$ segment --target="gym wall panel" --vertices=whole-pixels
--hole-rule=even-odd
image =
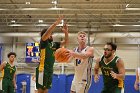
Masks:
[[[118,50],[117,52],[117,56],[118,54],[120,58],[121,57],[124,62],[125,66],[125,68],[134,69],[136,69],[138,66],[138,61],[139,63],[138,58],[138,50],[134,49],[133,50],[129,49],[130,50]]]
[[[66,93],[69,93],[71,88],[71,85],[74,75],[72,74],[68,75],[67,74],[66,81]]]
[[[69,75],[61,74],[59,75],[54,75],[53,78],[52,89],[49,90],[49,93],[70,93],[71,84],[73,79],[74,74],[73,76],[73,74]],[[134,87],[135,75],[126,75],[124,83],[125,84],[124,91],[125,89],[125,93],[140,93],[137,91],[135,91]],[[103,87],[103,81],[102,74],[99,79],[99,82],[95,83],[94,80],[94,78],[93,78],[91,87],[90,88],[88,93],[101,93],[101,91]]]
[[[12,44],[3,44],[3,59],[2,57],[3,61],[8,61],[7,54],[12,51]]]
[[[13,37],[0,37],[0,43],[11,43],[13,39],[11,38]]]
[[[16,77],[16,79],[17,83],[16,81],[17,87],[16,93],[30,93],[30,85],[31,79],[30,81],[31,77],[31,74],[26,74],[22,73],[24,74],[18,74]],[[26,86],[26,90],[24,86],[24,84]]]

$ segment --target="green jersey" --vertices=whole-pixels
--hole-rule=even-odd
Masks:
[[[11,66],[7,61],[5,68],[4,66],[4,77],[2,77],[8,79],[13,80],[13,77],[16,71],[16,67],[15,66]]]
[[[40,43],[40,47],[39,45],[40,49],[40,63],[38,68],[37,66],[36,73],[36,85],[37,89],[42,88],[40,89],[44,89],[48,88],[47,89],[51,88],[52,83],[53,67],[55,60],[54,53],[56,49],[60,48],[60,42],[49,42],[48,40],[44,41],[41,40]],[[41,84],[39,83],[40,79],[43,80],[43,84]],[[41,74],[42,70],[43,71],[43,75],[42,77],[38,75]]]
[[[53,65],[55,61],[54,53],[56,49],[60,48],[60,42],[49,42],[48,40],[44,41],[41,40],[40,43],[40,47],[39,45],[40,49],[40,64],[39,69],[40,71],[44,68],[48,70],[50,69],[51,71],[53,69]]]
[[[104,87],[108,88],[115,87],[113,86],[123,88],[124,84],[123,80],[113,79],[113,78],[110,73],[112,72],[110,71],[113,71],[118,74],[119,73],[118,69],[116,65],[119,58],[120,57],[116,56],[108,63],[105,63],[104,60],[104,55],[101,59],[101,61],[99,63],[102,73],[103,77]]]

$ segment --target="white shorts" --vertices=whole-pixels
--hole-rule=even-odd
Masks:
[[[78,82],[77,83],[73,81],[72,80],[71,91],[73,91],[77,93],[88,93],[89,87],[90,89],[91,81],[90,84],[89,83],[88,85],[86,81]]]
[[[37,90],[36,86],[36,82],[35,85],[35,90]]]
[[[2,80],[0,80],[0,90],[2,90]]]

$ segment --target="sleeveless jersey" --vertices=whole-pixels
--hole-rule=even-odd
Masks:
[[[1,81],[4,75],[4,69],[0,72],[1,76],[0,74],[0,79]]]
[[[7,61],[5,68],[4,66],[4,74],[3,78],[4,78],[8,79],[13,80],[14,73],[16,72],[16,67],[15,66],[11,66]]]
[[[104,56],[102,56],[101,61],[99,63],[102,73],[103,77],[104,86],[108,88],[110,88],[114,86],[116,86],[122,88],[124,87],[124,80],[113,79],[113,78],[110,73],[112,72],[110,71],[113,71],[118,74],[119,72],[117,67],[116,64],[119,58],[120,57],[116,56],[108,63],[105,63],[104,60]]]
[[[48,40],[44,41],[41,40],[40,43],[40,47],[39,45],[40,51],[40,60],[39,71],[42,71],[45,67],[46,69],[47,70],[52,72],[53,70],[53,65],[55,61],[54,53],[56,49],[60,48],[60,42],[49,42]]]
[[[75,72],[74,79],[77,83],[78,80],[78,82],[87,81],[87,83],[90,83],[92,79],[92,64],[93,60],[92,57],[88,57],[90,58],[82,59],[76,59],[74,63],[75,67]],[[85,53],[89,46],[88,46],[80,52],[78,50],[78,46],[75,50],[75,52],[84,53]]]

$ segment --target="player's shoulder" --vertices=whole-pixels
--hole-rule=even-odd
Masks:
[[[98,57],[94,60],[96,60],[96,62],[99,62],[97,63],[101,62],[104,58],[103,54],[102,56]]]
[[[95,59],[97,64],[98,63],[101,61],[101,58],[99,57]]]
[[[94,47],[88,46],[87,45],[87,50],[94,50]]]
[[[7,61],[3,61],[2,65],[6,65],[8,62]]]
[[[118,63],[123,62],[122,58],[118,57],[120,56],[115,56],[116,58],[116,63]]]

